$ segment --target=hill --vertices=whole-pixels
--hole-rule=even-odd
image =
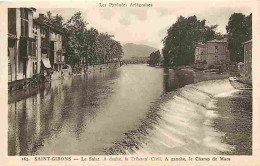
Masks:
[[[134,57],[149,57],[151,53],[157,50],[156,48],[145,45],[139,44],[141,45],[130,43],[128,43],[122,46],[124,54],[123,57],[122,55],[123,59],[130,59]]]

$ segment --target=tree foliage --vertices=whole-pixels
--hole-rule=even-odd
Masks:
[[[44,14],[43,20],[39,20],[42,21],[43,21],[43,23],[50,25],[53,27],[57,28],[58,29],[62,29],[63,31],[64,27],[65,21],[63,17],[62,16],[58,14],[54,16],[52,14],[49,10],[48,13],[47,11],[45,16]],[[40,19],[39,17],[38,19]]]
[[[79,65],[82,63],[84,63],[84,59],[85,49],[84,51],[85,46],[87,43],[85,42],[86,38],[86,36],[85,34],[87,30],[86,28],[87,24],[85,20],[82,17],[80,12],[76,12],[65,24],[65,28],[67,31],[69,36],[68,39],[68,45],[67,43],[68,51],[67,53],[68,57],[68,62],[71,62],[74,66],[75,64]]]
[[[208,26],[205,24],[206,20],[198,20],[196,16],[195,15],[187,18],[180,16],[176,22],[168,29],[167,34],[167,35],[163,40],[164,47],[163,47],[162,51],[164,58],[164,65],[167,66],[175,66],[188,65],[194,62],[194,57],[195,43],[198,41],[206,41],[214,39],[215,34],[215,30],[217,27],[217,25],[214,25]]]
[[[70,19],[66,21],[61,15],[52,16],[52,14],[49,10],[44,17],[44,23],[45,23],[54,27],[60,29],[65,33],[66,40],[66,63],[73,65],[89,65],[105,63],[112,62],[114,58],[119,58],[123,53],[121,44],[113,39],[114,36],[110,35],[107,33],[101,33],[96,29],[92,27],[88,29],[87,27],[88,23],[83,19],[81,12],[75,13]]]
[[[148,64],[152,66],[158,65],[160,63],[161,55],[159,50],[152,52],[150,55],[149,59]]]
[[[252,14],[245,16],[244,14],[240,13],[233,13],[229,19],[228,26],[227,24],[226,29],[228,34],[228,38],[230,54],[230,59],[233,61],[239,62],[244,60],[243,46],[242,43],[251,39],[252,39]]]

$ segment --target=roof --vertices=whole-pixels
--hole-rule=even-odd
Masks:
[[[206,47],[207,46],[206,43],[205,43],[201,41],[197,41],[195,44],[196,47]]]
[[[207,41],[207,43],[227,43],[227,40],[225,39],[221,40],[213,39],[215,40]]]
[[[251,40],[241,43],[243,44],[252,43],[252,39]]]
[[[24,8],[23,6],[23,9],[28,10],[32,12],[36,12],[36,8],[32,7],[28,8]]]
[[[196,47],[206,47],[208,45],[204,44],[196,44]]]

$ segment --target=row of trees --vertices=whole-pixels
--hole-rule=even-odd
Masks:
[[[51,25],[56,28],[61,29],[66,35],[66,63],[72,65],[87,65],[100,64],[107,63],[113,61],[116,57],[116,59],[120,58],[123,53],[121,44],[117,41],[112,38],[115,37],[107,33],[103,33],[92,27],[91,28],[87,28],[88,23],[83,19],[81,12],[75,13],[69,20],[65,20],[61,15],[55,15],[54,17],[50,11],[45,14],[43,19],[44,23]]]
[[[196,42],[200,41],[204,42],[215,39],[219,39],[228,38],[230,54],[232,61],[243,61],[243,48],[242,43],[252,38],[252,14],[246,16],[240,13],[233,13],[230,18],[228,24],[226,28],[228,34],[223,34],[216,32],[217,25],[211,25],[209,26],[205,24],[206,20],[198,20],[196,16],[191,16],[187,18],[180,16],[176,22],[168,29],[166,37],[163,40],[164,47],[163,47],[162,51],[164,59],[164,66],[174,66],[189,65],[194,62],[194,54]]]
[[[150,55],[148,63],[150,66],[154,66],[159,65],[159,64],[161,61],[161,55],[159,50],[152,52]]]

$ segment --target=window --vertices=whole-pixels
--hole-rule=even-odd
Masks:
[[[218,46],[215,46],[215,53],[218,53]]]
[[[35,58],[36,54],[36,42],[34,41],[29,41],[29,51],[28,51],[30,56],[34,56]]]
[[[35,62],[33,62],[33,74],[37,73],[35,71]]]
[[[28,20],[28,10],[25,9],[27,8],[22,8],[20,9],[21,11],[21,18]]]
[[[21,36],[28,36],[29,35],[28,28],[28,21],[21,19]]]
[[[14,8],[8,8],[8,33],[15,35],[16,35],[16,9]]]
[[[38,73],[37,72],[37,62],[34,62],[34,74]]]
[[[8,47],[8,63],[10,60],[10,51]]]
[[[29,34],[28,19],[28,10],[27,10],[24,8],[19,9],[21,10],[21,35],[24,36],[28,36]]]
[[[46,30],[41,28],[40,30],[42,35],[45,35],[46,32],[44,31]]]

